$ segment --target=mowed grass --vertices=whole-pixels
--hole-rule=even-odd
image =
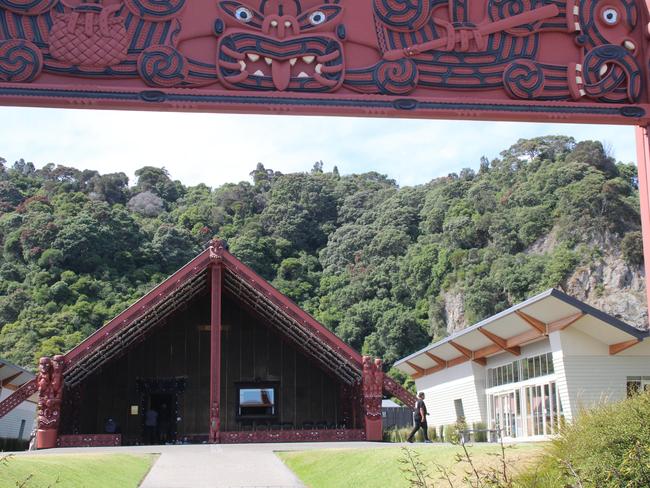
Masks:
[[[397,461],[405,456],[401,447],[391,446],[366,449],[332,449],[308,451],[280,452],[278,454],[288,467],[310,488],[371,488],[384,487],[397,488],[409,486],[405,473],[400,470],[405,467]],[[420,459],[426,466],[434,481],[438,481],[440,477],[433,464],[442,465],[453,473],[454,486],[463,486],[462,481],[465,471],[470,467],[465,463],[458,463],[456,459],[457,454],[462,453],[462,447],[443,444],[408,446],[420,455]],[[506,460],[512,470],[517,473],[530,466],[542,452],[543,444],[521,444],[506,448]],[[500,446],[480,444],[468,447],[473,461],[481,470],[491,466],[500,469],[500,459],[493,455],[500,452]],[[449,486],[448,482],[440,482],[439,486]]]
[[[143,479],[156,459],[156,455],[94,454],[35,455],[3,456],[0,452],[0,488],[15,488],[19,486],[27,488],[55,487],[76,488],[124,488],[137,487]]]

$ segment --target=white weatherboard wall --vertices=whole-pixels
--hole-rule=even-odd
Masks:
[[[566,415],[570,409],[570,415],[573,419],[582,408],[588,408],[603,402],[610,402],[625,399],[627,394],[626,386],[627,376],[650,376],[650,359],[646,350],[645,343],[633,347],[622,353],[610,356],[608,346],[588,335],[570,327],[559,333],[558,341],[561,347],[561,351],[554,351],[554,357],[557,353],[561,359],[567,389],[568,403],[562,398]]]
[[[36,404],[25,401],[0,420],[0,438],[8,438],[17,439],[20,431],[21,421],[25,419],[25,425],[23,432],[22,439],[29,440],[33,428],[36,412]],[[0,402],[8,397],[14,391],[5,388],[0,391]]]
[[[451,367],[415,380],[417,390],[425,392],[425,401],[429,415],[428,422],[430,426],[436,426],[453,424],[457,421],[454,400],[462,399],[466,422],[470,424],[486,420],[485,374],[485,368],[473,362],[467,362]]]

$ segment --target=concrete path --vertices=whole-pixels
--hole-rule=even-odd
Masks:
[[[367,448],[378,448],[392,446],[387,443],[352,442],[348,443],[326,443],[258,444],[214,445],[146,446],[103,448],[78,448],[56,449],[16,454],[34,456],[63,454],[112,452],[126,454],[160,453],[160,456],[140,486],[144,488],[305,488],[300,481],[274,453],[278,451],[324,449]]]
[[[229,488],[252,487],[295,488],[304,486],[299,480],[267,446],[232,446],[174,446],[174,449],[165,449],[142,484],[140,488],[168,488],[201,487]]]

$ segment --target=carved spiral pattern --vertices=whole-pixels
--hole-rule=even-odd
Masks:
[[[402,31],[411,31],[422,27],[429,18],[431,14],[431,0],[374,0],[374,10],[377,17],[385,24],[393,30]]]
[[[409,93],[416,88],[418,80],[418,70],[414,61],[409,59],[402,59],[402,60],[391,62],[381,62],[376,66],[374,76],[375,82],[382,94],[399,95],[404,95]]]
[[[509,95],[513,98],[530,100],[535,99],[540,95],[544,88],[544,73],[535,62],[528,60],[519,60],[509,64],[504,71],[503,78],[504,85]]]
[[[133,14],[146,20],[157,22],[169,20],[178,16],[185,5],[186,0],[124,0],[124,3]]]
[[[168,46],[154,46],[147,49],[141,53],[138,59],[138,71],[143,80],[150,86],[159,87],[172,87],[177,86],[187,79],[189,69],[188,64],[182,54],[172,47]]]
[[[0,81],[9,82],[32,82],[40,73],[43,66],[43,60],[41,52],[33,43],[23,40],[9,40],[7,41],[0,41]]]
[[[0,0],[0,8],[3,8],[15,13],[26,15],[39,15],[51,9],[58,0]]]
[[[584,58],[583,67],[585,84],[584,88],[588,96],[607,102],[612,102],[616,103],[627,102],[633,103],[638,102],[642,87],[641,70],[636,60],[624,47],[610,44],[597,47],[589,51]],[[605,63],[608,68],[606,74],[601,77],[600,70]]]

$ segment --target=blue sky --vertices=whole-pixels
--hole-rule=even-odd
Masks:
[[[202,182],[214,187],[223,183],[248,180],[248,174],[260,161],[268,168],[284,172],[309,171],[315,161],[322,160],[327,171],[336,165],[343,174],[374,170],[388,175],[402,185],[425,183],[431,179],[467,167],[477,168],[482,154],[491,159],[519,139],[551,134],[573,135],[577,140],[595,139],[604,141],[618,160],[629,162],[635,161],[634,131],[632,127],[420,120],[236,115],[23,108],[0,107],[0,155],[11,163],[21,157],[40,167],[50,162],[108,173],[123,171],[133,180],[135,170],[145,165],[165,166],[173,178],[190,185]]]

